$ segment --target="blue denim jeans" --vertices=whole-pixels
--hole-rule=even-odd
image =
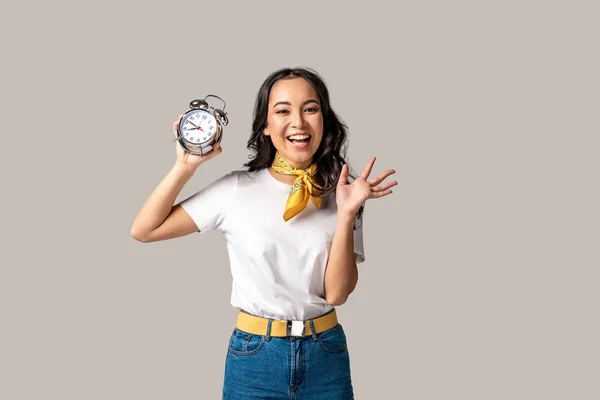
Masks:
[[[234,327],[230,340],[225,366],[223,393],[223,400],[258,399],[331,400],[354,400],[351,378],[349,355],[344,330],[340,324],[326,331],[316,334],[310,320],[313,335],[305,337],[270,337],[268,328],[266,336],[249,334]]]

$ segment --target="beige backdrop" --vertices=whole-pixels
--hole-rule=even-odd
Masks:
[[[330,88],[333,108],[350,127],[349,163],[359,172],[371,156],[378,156],[374,174],[394,167],[399,183],[392,196],[367,202],[364,227],[366,256],[357,289],[338,311],[348,337],[355,391],[358,399],[463,400],[600,399],[599,330],[599,103],[598,6],[593,1],[399,2],[209,2],[93,2],[36,2],[2,5],[0,30],[2,45],[2,263],[0,281],[0,399],[118,400],[220,399],[227,343],[236,317],[230,303],[231,280],[224,238],[219,231],[146,245],[131,238],[130,227],[143,203],[176,161],[171,125],[191,100],[213,92],[225,98],[231,122],[224,133],[223,154],[199,168],[177,202],[247,161],[253,102],[265,76],[284,66],[307,66],[319,71]]]

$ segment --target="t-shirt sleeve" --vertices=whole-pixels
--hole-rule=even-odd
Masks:
[[[187,212],[194,221],[199,229],[200,233],[205,233],[209,231],[221,228],[227,215],[228,208],[233,200],[237,189],[238,175],[233,171],[223,176],[212,182],[205,187],[178,204]]]
[[[356,217],[355,220],[355,224],[356,230],[355,228],[353,232],[354,240],[354,251],[358,256],[356,262],[357,264],[361,263],[365,261],[365,255],[363,239],[363,218],[362,214],[360,218]]]

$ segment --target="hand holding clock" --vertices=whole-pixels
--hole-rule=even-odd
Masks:
[[[222,152],[220,142],[216,142],[213,146],[214,151],[211,152],[203,156],[198,155],[185,151],[178,141],[176,141],[176,151],[177,157],[176,162],[187,166],[197,167],[203,163],[211,159]],[[178,118],[173,124],[173,132],[176,138],[178,137],[177,130],[179,124],[183,115],[182,113]],[[188,122],[192,122],[188,120]]]

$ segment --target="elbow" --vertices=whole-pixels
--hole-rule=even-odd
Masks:
[[[348,296],[345,296],[340,295],[336,296],[330,296],[326,298],[327,303],[332,306],[340,306],[344,304],[347,300]]]
[[[358,279],[357,274],[352,282],[350,287],[340,288],[336,290],[325,290],[325,299],[328,304],[332,306],[340,306],[347,302],[349,296],[354,290],[356,286]]]
[[[148,242],[147,241],[146,237],[144,236],[132,229],[130,233],[131,236],[138,241],[144,243]]]

